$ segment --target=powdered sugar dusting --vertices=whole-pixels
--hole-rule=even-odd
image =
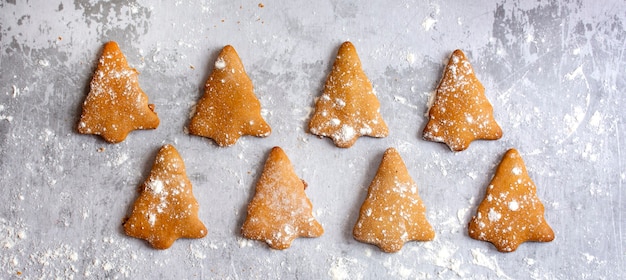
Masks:
[[[513,200],[508,203],[508,208],[512,211],[517,211],[519,208],[519,203],[515,200]]]
[[[498,212],[496,211],[492,208],[491,208],[488,213],[488,219],[492,222],[497,222],[503,216]]]
[[[164,184],[162,180],[152,178],[147,182],[147,186],[149,190],[156,194],[162,194],[164,189]]]
[[[343,125],[339,131],[333,135],[335,139],[338,139],[338,141],[346,142],[355,137],[356,133],[355,129],[351,126],[347,125]]]
[[[216,59],[214,67],[216,68],[214,69],[220,69],[220,70],[225,68],[226,67],[226,63],[224,59],[222,57],[218,57],[220,58]]]

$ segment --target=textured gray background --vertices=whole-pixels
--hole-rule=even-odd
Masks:
[[[483,1],[375,1],[263,1],[264,7],[246,1],[38,1],[2,0],[0,8],[0,278],[224,278],[228,279],[273,278],[327,279],[408,278],[618,279],[626,275],[626,158],[625,93],[626,5],[625,1]],[[174,143],[183,157],[200,206],[200,217],[209,229],[208,237],[198,240],[179,240],[167,251],[154,251],[141,240],[125,237],[120,225],[136,196],[136,187],[145,179],[159,146]],[[515,253],[499,254],[491,244],[468,238],[466,228],[503,153],[513,146],[521,152],[546,208],[546,218],[557,236],[552,243],[524,243]],[[400,151],[427,207],[429,220],[438,233],[435,242],[408,242],[400,253],[384,254],[375,247],[352,240],[351,229],[384,150],[392,146]],[[238,233],[259,172],[271,146],[283,146],[299,175],[310,184],[307,193],[327,233],[316,239],[297,239],[289,250],[273,252],[264,243],[242,240]],[[336,149],[331,141],[306,134],[306,124],[341,41],[352,40],[379,97],[382,114],[391,131],[385,139],[360,138],[351,149]],[[244,137],[231,148],[220,148],[207,139],[187,135],[182,131],[220,48],[231,43],[240,54],[274,134],[267,138]],[[140,83],[162,120],[158,130],[133,132],[122,144],[111,145],[94,136],[80,135],[74,131],[103,42],[117,40],[132,66],[140,70]],[[501,140],[474,142],[467,151],[452,154],[445,145],[420,140],[428,98],[437,86],[447,57],[456,48],[464,49],[485,87],[505,136]]]

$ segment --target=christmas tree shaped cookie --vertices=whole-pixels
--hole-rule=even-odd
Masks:
[[[156,129],[159,124],[159,119],[154,110],[154,104],[148,104],[148,97],[141,89],[138,82],[138,73],[135,68],[130,68],[125,57],[116,43],[112,41],[105,44],[103,52],[91,82],[89,92],[83,104],[83,109],[78,126],[78,132],[84,134],[92,134],[101,135],[107,142],[116,143],[123,141],[127,136],[129,132],[138,129]]]
[[[367,197],[361,207],[359,218],[353,230],[353,237],[359,241],[376,245],[384,252],[398,252],[407,241],[425,241],[434,240],[435,233],[425,216],[426,209],[419,195],[416,183],[412,180],[400,155],[394,148],[388,148],[384,154],[378,170],[369,187]]]
[[[544,207],[537,195],[535,185],[528,175],[525,165],[520,155],[515,149],[510,149],[504,156],[494,176],[487,189],[486,196],[478,207],[476,216],[472,217],[469,226],[469,236],[475,239],[491,242],[500,252],[512,252],[522,243],[526,241],[546,242],[554,240],[554,234],[544,217]]]
[[[316,101],[315,112],[309,124],[309,131],[313,134],[323,137],[330,137],[337,147],[347,148],[353,145],[359,137],[365,135],[373,137],[387,137],[388,129],[380,114],[380,104],[373,90],[372,85],[362,69],[360,60],[352,43],[344,42],[340,48],[330,74],[327,79],[321,97]]]
[[[455,50],[452,55],[444,71],[443,78],[437,89],[434,102],[429,111],[429,120],[423,132],[423,138],[430,141],[446,143],[452,151],[461,151],[467,149],[473,140],[495,140],[502,137],[502,131],[493,116],[493,109],[484,93],[484,87],[476,77],[471,65],[461,50]]]
[[[271,128],[261,116],[261,104],[254,94],[252,82],[246,73],[243,65],[235,49],[229,45],[223,48],[215,62],[214,68],[205,85],[205,93],[196,106],[195,111],[188,127],[190,134],[211,138],[220,146],[232,146],[243,135],[251,135],[259,137],[267,137],[271,132]]]
[[[124,230],[128,236],[147,240],[151,246],[157,249],[168,249],[178,238],[201,238],[207,234],[207,230],[198,217],[199,206],[192,192],[192,186],[186,174],[184,163],[176,149],[171,145],[165,145],[159,150],[148,179],[142,184],[140,194],[134,203],[131,214],[124,224]]]
[[[322,227],[315,219],[312,214],[312,205],[305,193],[306,183],[296,175],[289,159],[282,149],[278,147],[274,147],[265,163],[264,169],[259,180],[256,185],[256,192],[248,207],[246,219],[242,227],[242,235],[246,238],[266,242],[271,248],[281,250],[289,247],[294,239],[298,237],[320,237],[324,231]]]

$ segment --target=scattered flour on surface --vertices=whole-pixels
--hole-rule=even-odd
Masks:
[[[489,257],[485,255],[485,251],[479,248],[474,248],[476,249],[471,249],[471,253],[473,257],[472,262],[479,266],[485,267],[495,272],[498,277],[506,279],[512,279],[502,271],[498,264],[496,257],[494,256]]]
[[[467,215],[469,211],[469,208],[462,208],[457,211],[457,217],[459,221],[459,222],[463,224],[467,222]]]
[[[238,244],[240,248],[248,247],[252,247],[253,245],[253,241],[248,239],[239,237],[237,240]]]
[[[596,134],[600,135],[604,134],[605,130],[605,128],[603,125],[604,117],[601,112],[596,111],[591,117],[589,120],[589,125],[593,128],[596,133]]]
[[[563,121],[567,127],[568,131],[569,134],[573,133],[578,127],[583,120],[585,116],[586,112],[585,111],[582,107],[576,106],[574,109],[573,115],[569,114],[566,114],[563,119]]]
[[[355,270],[355,267],[358,263],[357,259],[344,257],[340,257],[338,258],[334,258],[329,269],[328,274],[333,280],[361,279],[363,279],[363,277],[359,270]]]
[[[202,252],[201,248],[194,246],[192,244],[189,245],[189,250],[191,254],[194,258],[199,260],[206,259],[207,255]]]
[[[413,109],[417,109],[418,108],[417,105],[414,105],[409,102],[408,102],[406,98],[398,95],[394,95],[394,101],[395,101],[401,104]]]
[[[409,61],[409,64],[413,64],[414,63],[416,59],[414,54],[412,53],[408,53],[406,59],[408,63]]]
[[[332,263],[331,267],[328,273],[331,277],[334,280],[343,280],[350,279],[350,275],[349,274],[343,258],[340,258]]]
[[[5,106],[1,104],[0,105],[0,121],[3,120],[7,120],[5,121],[11,122],[13,121],[13,117],[12,116],[4,115],[6,114],[1,114],[1,112],[5,110]]]
[[[436,239],[433,241],[423,243],[423,248],[415,247],[411,248],[411,250],[423,255],[427,262],[443,269],[437,273],[440,277],[446,276],[446,272],[452,272],[459,277],[464,277],[466,273],[461,267],[463,263],[461,259],[454,258],[459,248],[458,246],[451,242]],[[422,250],[426,248],[426,251]]]
[[[11,249],[22,240],[26,238],[26,234],[24,229],[19,225],[12,225],[6,220],[0,217],[0,248]]]
[[[370,257],[372,256],[372,249],[370,248],[366,248],[365,251],[365,256]]]
[[[595,256],[591,255],[588,253],[582,253],[582,254],[585,258],[586,262],[589,264],[593,262],[596,258]]]
[[[572,80],[578,77],[582,77],[584,78],[583,66],[581,65],[573,71],[565,75],[565,78],[569,80]]]
[[[436,92],[434,91],[432,92],[424,92],[424,94],[428,96],[427,104],[425,113],[424,114],[425,118],[429,116],[429,112],[434,103],[436,95]]]
[[[400,260],[394,256],[389,256],[385,262],[383,264],[384,267],[388,269],[388,276],[392,276],[392,278],[396,278],[398,277],[401,279],[410,279],[411,277],[414,273],[413,269],[406,267],[401,260]]]
[[[427,17],[423,20],[422,24],[422,28],[423,27],[425,31],[427,31],[431,30],[434,26],[436,24],[437,20],[436,20],[431,17]]]
[[[113,264],[109,262],[105,262],[107,263],[103,263],[102,267],[104,271],[110,271],[115,268]]]
[[[128,154],[127,153],[123,153],[116,157],[116,158],[114,162],[114,166],[118,166],[123,164],[125,162],[130,158]]]

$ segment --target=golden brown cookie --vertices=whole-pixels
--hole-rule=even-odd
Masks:
[[[205,93],[197,104],[189,125],[190,134],[211,138],[220,146],[232,146],[243,135],[252,135],[258,137],[267,137],[271,132],[271,128],[261,116],[261,104],[254,94],[252,82],[246,73],[243,65],[233,46],[228,45],[223,48],[215,62],[213,71],[205,84]]]
[[[527,241],[546,242],[554,240],[554,234],[544,217],[544,207],[537,195],[535,185],[528,175],[524,162],[516,149],[510,149],[504,156],[494,176],[487,189],[486,196],[478,207],[476,216],[472,217],[469,226],[469,236],[475,239],[491,242],[500,252],[512,252],[522,243]]]
[[[484,87],[476,77],[471,65],[461,50],[454,50],[444,71],[443,77],[437,89],[434,102],[429,111],[429,120],[423,132],[423,139],[447,144],[452,151],[461,151],[467,149],[473,140],[494,140],[502,138],[502,131],[493,116],[493,109],[484,93]]]
[[[141,186],[140,194],[134,203],[131,214],[124,224],[124,230],[128,236],[147,240],[151,246],[157,249],[168,249],[178,238],[201,238],[207,234],[207,229],[198,217],[199,206],[192,192],[192,186],[186,174],[184,162],[175,148],[171,145],[164,145],[159,151],[149,177]]]
[[[242,235],[246,238],[266,242],[271,248],[281,250],[289,247],[294,239],[300,237],[320,237],[324,231],[322,227],[312,215],[312,205],[305,193],[306,183],[297,176],[288,157],[280,147],[274,147],[265,163],[264,169],[259,180],[256,185],[256,192],[248,207],[246,219],[242,227]]]
[[[434,239],[435,233],[432,227],[426,219],[426,209],[418,193],[417,185],[410,176],[400,155],[394,148],[389,148],[385,152],[377,172],[369,187],[367,197],[361,207],[359,218],[353,230],[353,235],[356,240],[378,246],[382,251],[390,253],[399,251],[407,241],[428,241]]]
[[[159,119],[154,110],[154,104],[148,104],[148,97],[141,89],[138,82],[138,73],[135,68],[130,68],[125,57],[116,43],[112,41],[105,44],[103,52],[91,82],[89,94],[83,104],[83,109],[78,126],[78,132],[84,134],[92,134],[101,135],[107,142],[116,143],[123,141],[127,136],[129,132],[138,129],[156,129],[159,124]]]
[[[353,44],[345,41],[340,47],[331,72],[326,81],[322,95],[316,102],[315,111],[309,124],[309,131],[313,134],[323,137],[330,137],[337,147],[346,148],[351,147],[359,137],[365,135],[373,137],[387,137],[388,129],[380,114],[380,104],[373,90],[372,85],[362,69],[360,60]]]

